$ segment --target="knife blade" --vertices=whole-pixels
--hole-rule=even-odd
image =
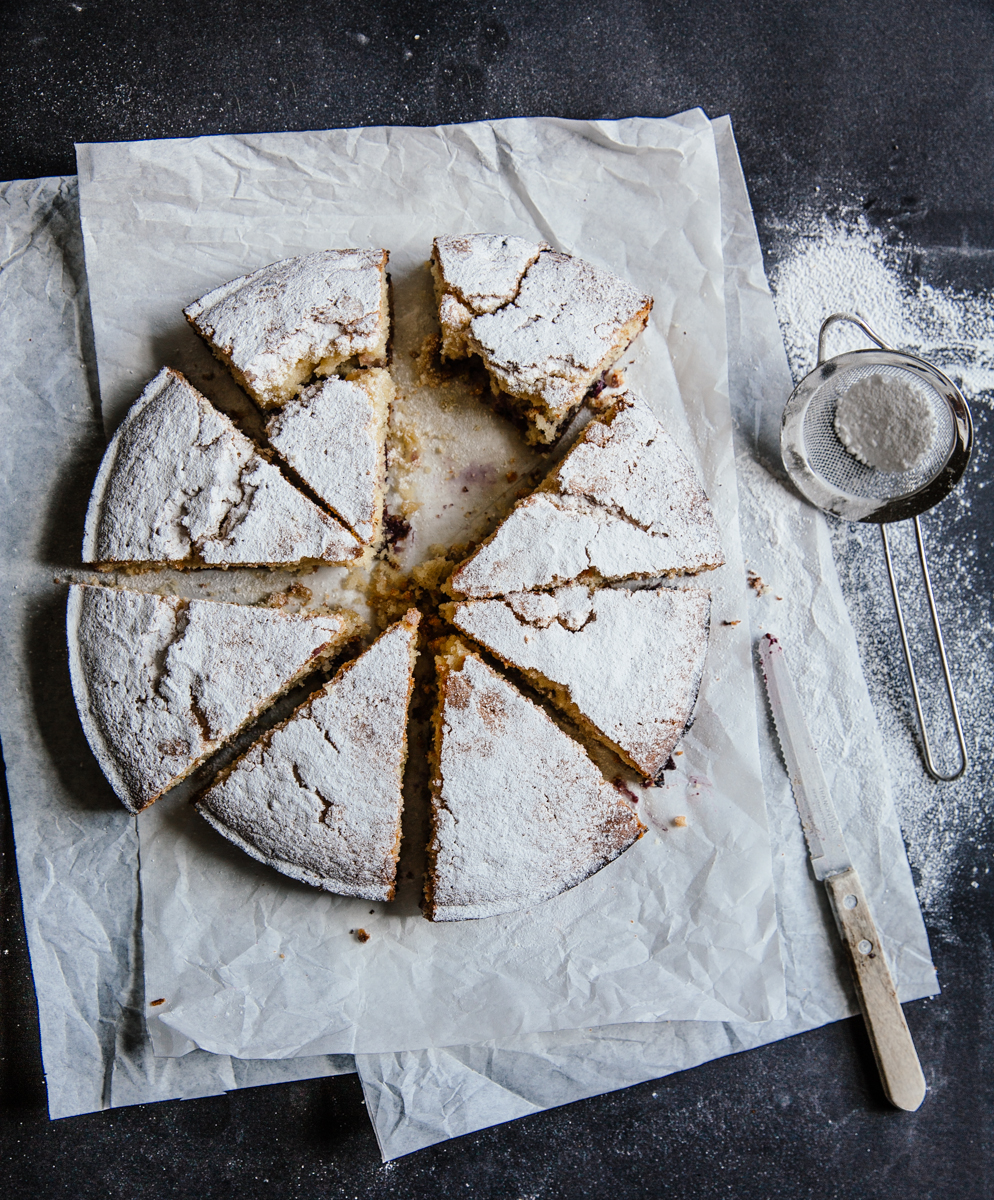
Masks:
[[[841,936],[885,1092],[894,1106],[911,1112],[919,1109],[926,1092],[925,1080],[866,897],[848,851],[838,816],[779,641],[768,633],[760,641],[760,656],[773,717],[816,879],[825,883],[835,920]]]
[[[850,868],[852,864],[823,770],[810,732],[802,714],[800,703],[779,642],[768,634],[760,641],[760,653],[766,678],[766,685],[782,750],[816,878],[822,881],[831,875]]]

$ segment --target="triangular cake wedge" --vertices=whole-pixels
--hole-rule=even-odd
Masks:
[[[219,286],[183,310],[189,322],[250,395],[264,408],[277,407],[295,395],[313,374],[329,375],[350,358],[364,366],[386,366],[389,331],[389,311],[386,250],[347,249],[322,251],[269,264],[255,272]]]
[[[426,893],[426,915],[435,922],[487,917],[515,911],[560,894],[606,866],[643,834],[644,827],[613,785],[606,783],[584,749],[513,685],[451,637],[436,658],[439,675],[439,702],[435,717],[432,826]]]
[[[528,441],[550,444],[589,389],[620,356],[646,325],[653,300],[616,276],[581,259],[552,250],[547,244],[503,235],[479,234],[435,238],[431,263],[439,306],[443,355],[450,358],[479,354],[488,370],[494,392],[507,396],[512,407],[528,424]]]
[[[641,398],[625,392],[602,418],[590,422],[577,444],[535,493],[520,501],[487,542],[455,570],[447,587],[451,595],[477,598],[504,595],[523,590],[554,587],[580,580],[591,583],[698,573],[723,565],[724,557],[712,508],[687,458]]]
[[[648,780],[658,779],[679,740],[691,722],[703,674],[709,632],[710,597],[700,588],[635,591],[606,588],[591,592],[579,585],[553,593],[523,593],[503,599],[474,601],[442,607],[454,625],[522,674],[589,734],[605,743]]]
[[[401,835],[402,785],[407,752],[407,711],[413,684],[419,614],[413,609],[379,637],[373,645],[297,709],[288,720],[267,733],[227,769],[196,802],[197,809],[215,829],[254,858],[299,881],[343,895],[384,902],[393,898]]]
[[[121,801],[132,813],[141,811],[186,776],[290,688],[318,668],[363,627],[356,615],[348,611],[318,616],[289,615],[276,610],[201,600],[190,600],[98,586],[74,585],[69,592],[67,625],[72,686],[83,729],[98,762]]]
[[[335,376],[308,387],[272,416],[265,427],[270,444],[311,490],[335,512],[365,544],[376,540],[381,525],[385,484],[385,441],[395,388],[387,370],[374,368],[350,373],[346,378]]]
[[[190,567],[227,566],[277,566],[355,562],[365,550],[354,534],[290,483],[239,430],[178,372],[164,367],[127,413],[106,451],[89,502],[84,533],[83,562],[99,564]]]

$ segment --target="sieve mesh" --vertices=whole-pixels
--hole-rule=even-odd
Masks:
[[[940,392],[913,373],[900,367],[883,364],[868,364],[842,368],[831,375],[811,394],[804,414],[803,433],[805,456],[810,469],[831,489],[857,497],[885,501],[911,495],[939,475],[949,458],[955,445],[956,430],[948,404]],[[932,449],[916,467],[904,472],[885,472],[868,467],[847,451],[836,433],[834,425],[838,399],[858,380],[873,375],[898,380],[915,391],[933,410],[936,421],[936,434]]]

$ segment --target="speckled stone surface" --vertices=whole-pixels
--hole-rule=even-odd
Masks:
[[[537,114],[585,117],[661,116],[699,104],[712,115],[731,113],[768,263],[776,262],[795,216],[855,206],[890,239],[906,237],[916,272],[952,286],[990,288],[994,271],[994,10],[977,0],[942,7],[927,0],[764,4],[593,2],[538,8],[521,0],[424,6],[402,3],[268,5],[218,0],[208,12],[190,3],[42,0],[10,10],[2,43],[7,101],[0,112],[0,178],[73,173],[73,142],[373,124],[424,124]],[[973,840],[958,860],[942,912],[925,911],[943,994],[906,1008],[931,1091],[918,1114],[896,1114],[884,1102],[862,1025],[854,1019],[659,1081],[520,1120],[382,1166],[354,1075],[48,1122],[7,809],[3,806],[0,932],[0,1189],[5,1197],[228,1198],[448,1197],[635,1200],[646,1196],[748,1200],[983,1200],[994,1193],[994,988],[991,759],[977,754],[968,784],[950,794],[946,819],[956,822],[968,802],[980,811]],[[964,482],[972,506],[927,517],[929,535],[951,548],[988,547],[994,534],[994,493],[989,487],[990,409],[976,405],[978,464]],[[890,610],[876,624],[858,624],[873,701],[896,711],[902,760],[917,761]],[[843,583],[852,606],[879,584],[879,539],[848,541]],[[36,653],[56,677],[63,613],[38,613]],[[52,534],[53,551],[75,560],[86,497]],[[982,552],[970,559],[976,597],[994,590],[992,557]],[[965,631],[954,624],[946,629],[952,661],[967,669]],[[987,720],[985,706],[965,704],[968,730]]]

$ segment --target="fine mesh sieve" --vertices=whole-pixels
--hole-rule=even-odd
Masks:
[[[965,400],[953,382],[925,361],[890,349],[859,317],[836,313],[825,320],[819,334],[817,367],[796,387],[784,410],[781,431],[781,453],[787,472],[802,494],[817,506],[841,518],[880,524],[888,573],[920,728],[926,770],[938,782],[959,778],[967,768],[967,753],[932,591],[919,516],[943,499],[957,484],[969,462],[973,438],[972,418]],[[890,378],[910,388],[930,408],[935,420],[935,438],[922,460],[907,471],[887,472],[864,465],[847,450],[834,430],[837,403],[859,379],[871,376]],[[953,775],[940,775],[933,761],[886,532],[886,523],[912,518],[929,607],[960,751],[961,766]],[[827,329],[837,321],[857,325],[880,349],[848,352],[825,362],[824,347]]]
[[[836,433],[835,422],[838,401],[862,378],[881,377],[909,386],[910,376],[904,367],[878,363],[857,365],[837,370],[824,380],[811,396],[805,412],[802,430],[806,456],[812,471],[840,492],[853,497],[882,502],[913,495],[941,473],[953,449],[955,438],[954,421],[943,396],[928,381],[915,379],[910,385],[913,392],[931,409],[936,425],[936,435],[931,449],[919,464],[905,471],[891,472],[876,470],[860,461],[847,450]]]

